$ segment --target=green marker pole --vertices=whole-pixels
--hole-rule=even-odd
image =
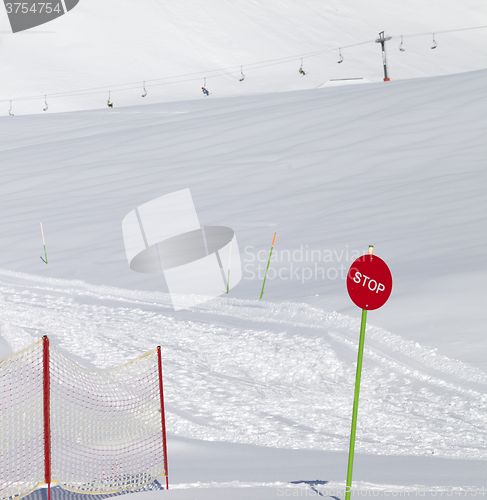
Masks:
[[[44,235],[43,231],[42,222],[40,222],[41,231],[44,248],[45,254],[45,262],[47,265],[48,261],[46,247],[45,242]]]
[[[262,298],[267,274],[270,263],[271,257],[276,236],[277,233],[275,233],[271,247],[270,253],[266,270],[264,280],[260,297],[261,300]]]
[[[362,314],[359,345],[356,375],[354,399],[350,443],[346,490],[346,495],[345,500],[350,500],[351,490],[352,476],[354,453],[357,420],[361,375],[362,366],[366,324],[367,310],[363,308]]]
[[[228,274],[227,285],[227,295],[229,292],[229,284],[230,276],[231,258],[231,254],[232,242],[233,240],[230,241],[229,256]]]

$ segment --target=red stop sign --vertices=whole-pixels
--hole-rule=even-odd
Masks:
[[[375,255],[363,255],[353,262],[347,276],[347,287],[350,297],[355,304],[362,309],[373,310],[380,308],[388,299],[392,290],[392,276],[388,267],[384,261]]]

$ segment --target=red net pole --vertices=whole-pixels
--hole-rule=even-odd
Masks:
[[[158,357],[158,361],[159,383],[160,392],[161,412],[162,431],[163,437],[163,441],[164,463],[164,467],[166,479],[166,489],[168,489],[168,467],[167,456],[166,437],[165,414],[164,406],[163,385],[162,370],[161,347],[159,346],[157,347]]]
[[[51,446],[50,423],[50,382],[49,359],[49,340],[47,336],[43,336],[43,403],[44,425],[44,443],[45,465],[45,481],[48,486],[48,500],[50,500],[51,467]]]

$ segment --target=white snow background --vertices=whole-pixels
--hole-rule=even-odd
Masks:
[[[349,300],[343,276],[355,257],[372,244],[391,269],[395,283],[389,303],[368,315],[353,484],[381,493],[409,491],[414,496],[434,487],[456,487],[461,496],[473,495],[487,478],[486,247],[486,147],[487,29],[435,35],[439,47],[431,51],[431,36],[404,38],[405,52],[399,52],[396,38],[387,43],[391,82],[383,82],[380,44],[371,43],[341,51],[345,62],[337,64],[337,51],[304,60],[307,76],[299,76],[300,55],[376,39],[380,30],[392,35],[435,32],[487,24],[487,6],[481,1],[422,2],[208,1],[204,3],[140,0],[136,3],[82,1],[69,14],[28,32],[8,35],[8,22],[2,10],[0,49],[5,116],[0,117],[1,184],[0,355],[9,355],[46,334],[70,356],[87,366],[102,368],[115,366],[162,345],[167,413],[170,490],[135,494],[179,498],[265,498],[328,495],[345,482],[360,316],[360,310]],[[122,217],[147,200],[190,187],[201,224],[231,226],[237,234],[244,269],[242,282],[227,296],[190,310],[174,312],[162,276],[132,273],[126,260],[121,230]],[[196,73],[190,82],[150,87],[142,100],[141,81]],[[261,275],[274,233],[278,232],[264,298],[260,302]],[[372,83],[334,87],[323,84],[336,78],[364,78]],[[287,63],[245,70],[246,63],[297,56]],[[100,87],[100,93],[49,99],[49,94]],[[49,264],[44,264],[39,222],[43,221]],[[235,72],[210,78],[209,70],[236,66]],[[140,81],[138,88],[117,91],[115,85]],[[200,94],[206,71],[210,97]],[[105,107],[110,87],[115,108]],[[49,109],[43,113],[44,94],[48,95]],[[247,79],[238,82],[241,64]],[[11,98],[15,117],[7,116]]]

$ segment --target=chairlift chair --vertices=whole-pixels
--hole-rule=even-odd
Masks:
[[[307,75],[306,74],[304,70],[303,69],[303,58],[301,58],[301,65],[299,69],[299,73],[303,76]]]
[[[435,39],[435,35],[433,32],[433,46],[432,44],[431,49],[436,49],[437,45],[437,43]]]
[[[401,34],[401,42],[399,46],[399,50],[402,52],[406,50],[406,49],[403,48],[403,37]]]
[[[14,114],[12,112],[12,102],[10,99],[10,105],[9,114],[10,116],[14,116]]]
[[[47,111],[48,109],[48,107],[47,98],[45,94],[45,108],[43,108],[43,111]]]
[[[142,97],[146,97],[147,93],[147,91],[145,87],[145,80],[143,83],[143,88],[144,94],[143,92]]]
[[[207,88],[206,87],[206,76],[204,79],[204,84],[202,88],[202,91],[204,95],[208,96],[209,94],[209,92]]]
[[[239,80],[240,82],[244,81],[245,77],[245,75],[243,73],[243,66],[241,66],[241,75]]]
[[[111,93],[109,90],[109,97],[107,102],[107,106],[111,108],[113,108],[113,102],[111,102]]]
[[[337,62],[338,64],[342,63],[344,59],[342,54],[341,53],[341,48],[339,48],[339,55],[340,59]]]

